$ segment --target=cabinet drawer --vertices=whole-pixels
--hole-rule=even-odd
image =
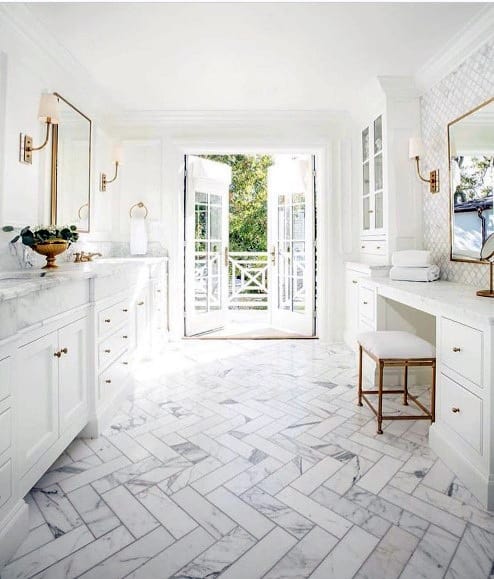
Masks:
[[[441,325],[441,349],[440,353],[442,363],[482,388],[483,360],[483,332],[452,320],[446,318],[442,318]]]
[[[386,255],[387,245],[386,240],[361,240],[361,244],[360,247],[361,253],[376,255]]]
[[[99,338],[110,333],[122,323],[129,319],[129,304],[124,300],[103,310],[98,313],[98,328]]]
[[[98,364],[99,370],[101,370],[108,366],[111,362],[121,355],[128,346],[130,330],[128,325],[126,324],[114,333],[101,341],[98,347]]]
[[[12,464],[10,458],[7,462],[0,466],[0,507],[8,501],[11,496],[12,492]]]
[[[4,358],[0,360],[0,401],[8,397],[11,393],[12,362],[12,358],[10,356]]]
[[[375,319],[375,294],[374,290],[367,287],[363,285],[360,285],[359,290],[359,317],[361,320],[364,319],[373,323]]]
[[[100,374],[99,381],[99,390],[98,394],[100,400],[111,399],[124,385],[129,374],[129,359],[128,352],[126,351],[104,371]]]
[[[460,385],[441,373],[440,392],[440,413],[443,420],[447,424],[467,443],[478,452],[482,453],[482,400]]]
[[[12,412],[10,408],[6,408],[3,412],[0,412],[0,455],[4,452],[10,447],[12,438]]]

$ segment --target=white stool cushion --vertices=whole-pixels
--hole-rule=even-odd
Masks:
[[[358,343],[368,352],[374,356],[381,359],[407,359],[430,358],[435,358],[435,347],[425,340],[413,334],[403,331],[374,331],[362,333],[357,336]]]

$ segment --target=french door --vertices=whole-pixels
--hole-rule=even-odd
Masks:
[[[309,156],[299,157],[287,156],[277,159],[276,163],[268,169],[268,281],[268,300],[271,325],[276,328],[309,336],[314,335],[315,325],[315,285],[315,216],[314,197],[313,158]]]
[[[231,168],[225,164],[189,155],[186,159],[185,250],[186,282],[185,287],[185,335],[192,336],[222,328],[225,322],[228,306],[228,251],[229,229],[229,188],[231,180]]]

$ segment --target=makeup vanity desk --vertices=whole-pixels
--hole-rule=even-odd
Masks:
[[[475,296],[475,288],[447,281],[424,283],[395,281],[382,277],[361,277],[357,280],[359,301],[358,305],[359,331],[394,329],[411,331],[436,344],[437,358],[436,422],[431,426],[429,436],[430,446],[470,489],[486,508],[494,511],[494,300]]]

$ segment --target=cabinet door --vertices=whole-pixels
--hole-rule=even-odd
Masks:
[[[60,435],[64,432],[74,420],[87,412],[87,319],[80,319],[64,327],[59,330],[59,350],[61,354],[59,361],[59,391]]]
[[[141,289],[136,298],[133,306],[134,314],[134,333],[135,347],[136,351],[142,353],[149,344],[150,333],[149,320],[150,293],[149,286],[144,287],[146,288]]]
[[[21,475],[25,474],[52,445],[57,440],[59,431],[58,414],[58,358],[54,355],[58,350],[58,335],[56,331],[18,348],[16,359],[16,371],[17,393],[18,397],[16,427],[18,444],[19,462],[19,467]]]

